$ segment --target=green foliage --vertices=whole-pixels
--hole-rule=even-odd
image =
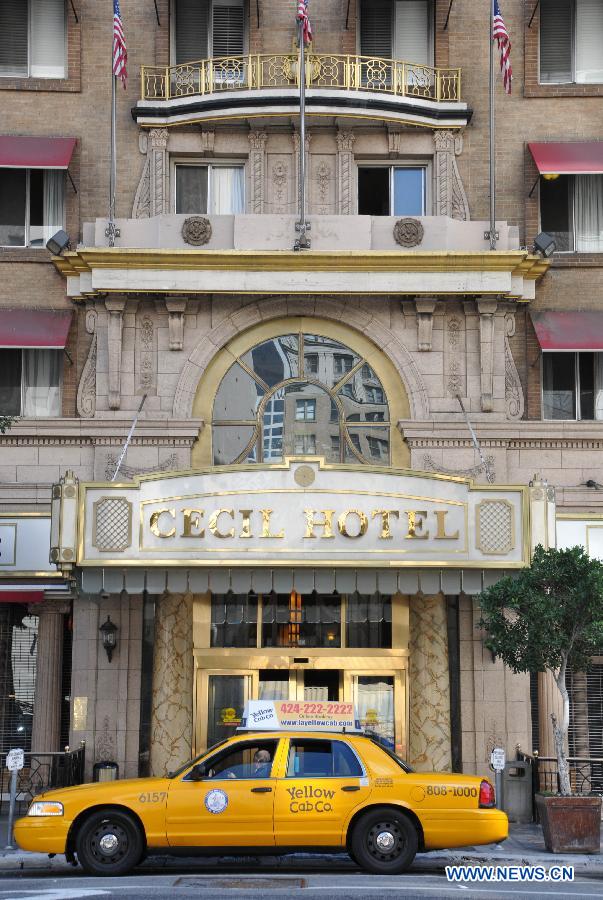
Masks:
[[[540,545],[535,551],[531,567],[522,570],[517,577],[505,577],[481,594],[482,617],[479,624],[487,633],[486,646],[515,672],[557,671],[564,662],[575,670],[588,669],[590,657],[603,648],[603,566],[598,560],[589,558],[582,547],[544,550]]]
[[[4,434],[12,425],[15,420],[15,417],[8,416],[4,415],[0,415],[0,434]]]

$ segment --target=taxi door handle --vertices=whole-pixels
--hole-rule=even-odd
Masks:
[[[251,792],[258,793],[265,793],[272,792],[272,787],[264,786],[266,787],[257,787],[251,788]]]
[[[356,785],[349,785],[341,787],[343,788],[340,789],[345,792],[353,792],[358,791],[360,790],[360,786]]]

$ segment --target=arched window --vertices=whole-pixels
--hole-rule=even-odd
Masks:
[[[212,421],[213,463],[219,465],[238,463],[279,463],[287,456],[322,456],[330,463],[361,463],[390,466],[390,416],[388,402],[383,385],[367,361],[352,349],[332,338],[310,333],[289,333],[259,343],[236,359],[221,380],[214,400]]]

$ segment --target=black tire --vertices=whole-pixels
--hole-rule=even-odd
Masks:
[[[418,835],[413,822],[405,815],[389,808],[377,808],[362,815],[354,827],[351,839],[351,855],[358,865],[373,874],[397,874],[403,872],[412,864],[418,848]]]
[[[107,808],[95,813],[85,820],[76,833],[75,846],[78,860],[85,872],[95,876],[116,876],[129,873],[141,860],[146,849],[139,825],[128,814],[118,810]]]

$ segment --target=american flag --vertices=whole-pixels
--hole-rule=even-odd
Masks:
[[[309,44],[312,40],[313,36],[312,33],[312,29],[308,15],[308,0],[298,0],[297,13],[297,20],[302,23],[303,31],[303,38],[304,44]]]
[[[119,0],[113,0],[114,13],[113,20],[113,72],[114,76],[121,78],[124,89],[126,88],[127,76],[127,51],[124,32],[121,17],[119,5]]]
[[[500,53],[500,65],[503,78],[504,88],[507,94],[511,94],[512,82],[512,69],[510,59],[511,44],[508,32],[503,18],[500,9],[498,0],[493,0],[493,29],[492,40],[497,40],[498,46]]]

